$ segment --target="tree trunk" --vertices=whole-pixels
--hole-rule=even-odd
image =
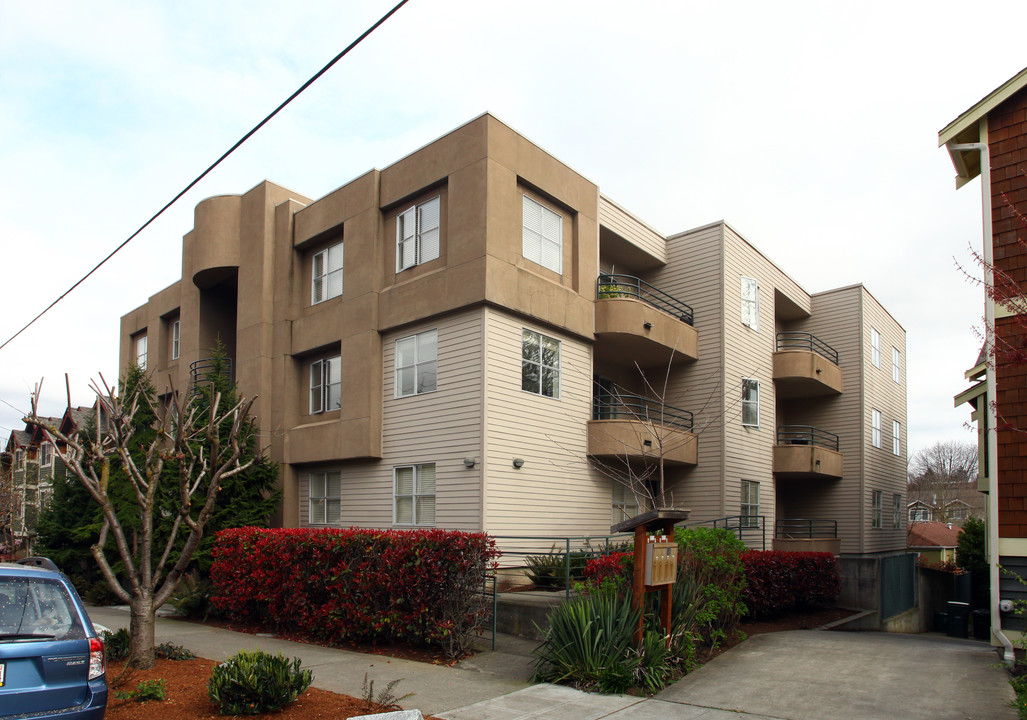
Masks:
[[[139,669],[148,669],[155,666],[155,610],[151,592],[145,592],[140,596],[134,597],[131,606],[129,664],[133,667]]]

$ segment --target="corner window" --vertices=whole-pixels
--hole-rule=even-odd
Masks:
[[[871,438],[873,447],[878,448],[882,448],[882,415],[880,411],[872,408],[872,436]]]
[[[438,335],[437,330],[433,330],[397,340],[395,347],[395,398],[436,391],[437,387],[437,355]]]
[[[341,408],[341,355],[317,360],[310,364],[310,389],[309,408],[310,414],[333,411]]]
[[[881,366],[881,334],[875,329],[871,329],[871,362],[875,367],[880,368]]]
[[[901,455],[901,424],[897,421],[893,421],[893,445],[892,450],[894,455],[898,456]]]
[[[394,467],[394,525],[435,526],[436,485],[436,472],[435,463]]]
[[[48,442],[44,442],[40,447],[40,465],[45,467],[53,465],[53,458],[54,448],[52,444]]]
[[[754,279],[742,276],[741,281],[741,319],[743,324],[758,332],[759,328],[759,287],[757,281]]]
[[[758,427],[760,422],[759,391],[759,381],[752,379],[742,379],[742,405],[741,409],[742,421],[742,426]]]
[[[892,350],[892,378],[895,383],[900,383],[900,353],[898,349],[893,347]]]
[[[563,217],[524,194],[522,202],[523,223],[522,236],[522,253],[525,258],[559,274],[562,274],[562,233]]]
[[[142,370],[147,370],[147,335],[144,333],[134,337],[134,348],[136,365]]]
[[[872,494],[872,529],[881,529],[883,525],[883,520],[882,516],[883,510],[882,506],[883,500],[883,492],[879,490],[875,490]]]
[[[341,474],[337,471],[309,473],[309,504],[308,519],[310,524],[339,524],[341,516]]]
[[[558,399],[560,391],[560,341],[527,329],[522,330],[522,391]]]
[[[176,320],[172,322],[171,329],[171,360],[177,360],[180,356],[180,320]]]
[[[611,524],[615,524],[634,517],[640,513],[638,499],[628,486],[628,481],[615,478],[612,481]]]
[[[760,524],[760,503],[759,499],[760,483],[746,480],[742,480],[741,485],[740,522],[740,527],[745,528],[759,528]]]
[[[313,255],[312,262],[312,279],[311,304],[313,305],[341,295],[343,291],[343,243],[340,242]]]
[[[396,269],[397,273],[401,271],[438,258],[440,254],[440,196],[402,212],[397,219],[397,234]]]
[[[902,498],[901,494],[893,494],[893,529],[897,530],[901,529],[902,513]]]

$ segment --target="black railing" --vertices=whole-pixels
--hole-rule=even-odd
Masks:
[[[777,334],[777,351],[796,350],[808,350],[817,353],[830,360],[836,365],[838,364],[838,355],[837,351],[811,333],[795,331],[786,331]]]
[[[838,435],[810,426],[800,425],[784,425],[777,428],[777,445],[814,445],[827,448],[835,451],[839,451],[839,440]]]
[[[593,396],[593,420],[629,420],[677,427],[689,432],[693,430],[693,412],[677,408],[647,397],[617,393],[605,394]]]
[[[197,392],[201,383],[208,380],[213,373],[218,369],[213,358],[204,358],[190,364],[190,368],[191,384],[193,392]],[[221,375],[230,383],[232,380],[232,358],[225,357],[220,368]]]
[[[597,284],[597,298],[601,299],[620,298],[633,298],[641,300],[654,307],[673,316],[690,325],[694,325],[694,315],[692,307],[680,301],[637,277],[620,274],[603,274],[598,277]]]
[[[690,523],[682,526],[689,528],[694,527],[704,527],[721,528],[735,533],[739,539],[746,543],[750,547],[759,546],[761,550],[766,550],[766,518],[762,515],[736,515],[702,522]]]
[[[775,521],[775,538],[782,539],[814,539],[837,538],[837,521],[833,520],[790,518],[782,518]]]

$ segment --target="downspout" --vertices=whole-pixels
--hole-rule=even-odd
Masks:
[[[988,548],[991,591],[989,597],[992,634],[1003,646],[1003,662],[1010,667],[1016,662],[1013,644],[1001,629],[1001,617],[999,607],[1000,594],[998,504],[998,469],[996,368],[993,353],[995,330],[995,301],[993,295],[986,297],[985,307],[986,340],[991,361],[986,375],[987,461],[987,473],[990,483],[988,498]],[[977,150],[980,155],[980,174],[982,182],[982,210],[984,281],[987,289],[994,289],[994,273],[992,209],[989,145],[985,142],[949,145],[950,150],[963,151]],[[982,123],[981,134],[987,138],[986,118]]]

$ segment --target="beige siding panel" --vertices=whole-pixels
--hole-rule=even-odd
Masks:
[[[667,244],[664,237],[606,197],[600,195],[599,204],[599,221],[601,226],[608,228],[652,257],[662,263],[667,262]]]
[[[592,346],[553,330],[491,308],[486,310],[485,429],[485,521],[488,531],[499,536],[545,535],[550,536],[606,535],[610,530],[611,482],[592,467],[586,457],[586,423],[591,413]],[[523,327],[561,340],[560,398],[550,398],[521,391],[521,351]],[[512,463],[514,458],[524,459],[523,468],[515,469]]]
[[[436,527],[475,532],[481,529],[482,428],[482,310],[476,309],[386,335],[383,339],[384,370],[383,457],[382,461],[353,463],[331,468],[341,470],[343,490],[342,526],[391,527],[393,508],[393,467],[401,465],[431,463],[436,465]],[[438,330],[438,368],[437,391],[403,398],[394,398],[395,340],[433,329]],[[300,472],[300,511],[304,524],[308,524],[309,493],[307,472]],[[475,457],[477,465],[469,470],[462,462],[465,457]]]

